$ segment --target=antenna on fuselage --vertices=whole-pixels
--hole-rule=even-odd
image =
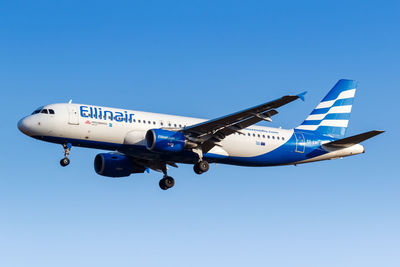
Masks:
[[[72,103],[72,99],[70,99],[68,103],[71,104]]]

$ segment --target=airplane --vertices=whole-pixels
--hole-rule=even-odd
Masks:
[[[193,164],[194,173],[199,174],[208,172],[210,163],[215,163],[245,166],[273,166],[294,165],[344,157],[360,154],[366,152],[361,142],[385,132],[374,130],[349,137],[345,137],[357,85],[357,81],[341,79],[337,82],[301,125],[291,129],[274,128],[254,125],[262,121],[272,122],[270,118],[278,114],[278,108],[298,99],[304,100],[305,92],[295,95],[289,95],[231,114],[211,120],[89,105],[69,102],[52,104],[35,109],[32,114],[21,119],[18,123],[18,127],[21,132],[36,139],[63,145],[64,157],[59,163],[64,167],[70,163],[69,157],[72,146],[107,150],[112,152],[96,154],[94,161],[94,169],[97,174],[111,178],[126,177],[136,173],[143,173],[151,169],[163,173],[163,177],[159,182],[160,189],[166,190],[174,186],[175,180],[167,174],[168,166],[175,167],[179,164]]]

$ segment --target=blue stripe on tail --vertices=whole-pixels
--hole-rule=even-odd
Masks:
[[[315,132],[336,138],[340,138],[344,137],[348,124],[352,106],[354,100],[355,92],[357,88],[357,82],[353,80],[347,80],[341,79],[336,84],[322,100],[300,126],[296,127],[297,130]]]

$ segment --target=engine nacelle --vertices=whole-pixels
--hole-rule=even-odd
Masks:
[[[94,168],[97,174],[104,176],[111,177],[126,177],[133,173],[142,173],[145,171],[145,167],[134,163],[132,159],[127,156],[119,154],[113,153],[101,153],[96,156],[94,162]]]
[[[186,140],[185,136],[181,132],[177,132],[161,129],[152,129],[147,131],[146,136],[146,146],[150,151],[163,152],[179,152],[183,151],[187,147],[191,145]]]

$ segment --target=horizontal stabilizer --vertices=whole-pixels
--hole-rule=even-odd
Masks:
[[[362,142],[384,132],[385,131],[372,130],[374,131],[371,131],[360,134],[345,138],[330,142],[329,143],[323,144],[323,146],[335,148],[344,148],[349,147]]]

